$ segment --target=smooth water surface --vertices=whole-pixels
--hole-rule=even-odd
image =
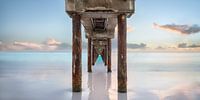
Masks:
[[[80,93],[75,93],[71,92],[71,60],[72,54],[69,52],[61,53],[63,52],[45,53],[34,53],[22,52],[18,53],[14,52],[0,52],[0,100],[200,100],[200,53],[148,53],[128,52],[128,93],[117,93],[117,54],[114,52],[112,55],[112,73],[106,73],[106,66],[104,66],[100,58],[97,62],[93,68],[93,73],[87,73],[87,54],[83,52],[82,59],[82,83],[83,91]]]

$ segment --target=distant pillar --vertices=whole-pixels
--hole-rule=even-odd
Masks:
[[[111,72],[111,47],[112,49],[111,44],[111,39],[108,39],[108,43],[107,48],[108,54],[107,58],[108,56],[108,72]]]
[[[81,42],[82,44],[81,35],[81,25],[80,18],[81,18],[79,14],[76,13],[72,15],[73,31],[73,37],[72,52],[72,91],[75,92],[80,92],[82,87],[81,83],[82,79],[81,76],[82,78],[82,72],[81,65],[82,67],[81,61],[82,53],[82,49]]]
[[[88,72],[92,72],[91,63],[91,38],[88,38]]]
[[[92,49],[92,64],[94,67],[95,61],[95,49],[93,44]]]
[[[118,17],[118,92],[127,92],[127,68],[126,55],[127,51],[125,50],[127,50],[126,41],[126,15],[124,14],[120,14]]]
[[[105,44],[104,49],[102,53],[102,58],[105,66],[107,66],[107,53],[106,55],[107,50],[107,46]]]

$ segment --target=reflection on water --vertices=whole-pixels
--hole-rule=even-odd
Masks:
[[[108,92],[111,82],[111,74],[107,74],[107,76],[104,71],[104,73],[100,72],[95,72],[93,73],[89,73],[88,76],[88,87],[90,91],[89,94],[88,100],[95,100],[93,99],[100,100],[110,100],[109,97],[109,92]]]
[[[83,70],[82,83],[83,91],[80,93],[75,93],[71,92],[71,53],[4,53],[0,53],[0,100],[200,100],[200,53],[130,53],[129,51],[127,64],[128,66],[128,89],[127,93],[117,93],[117,61],[117,56],[114,52],[112,57],[112,73],[107,73],[106,68],[101,61],[97,61],[96,65],[92,67],[94,68],[92,73],[87,73],[87,57],[86,53],[83,53]]]
[[[72,99],[70,100],[82,100],[82,92],[73,92],[72,95]]]
[[[165,90],[155,91],[153,92],[159,96],[160,100],[199,100],[200,98],[200,83],[198,82],[194,83],[183,83],[176,86],[174,86]]]
[[[107,73],[106,68],[107,70],[106,66],[104,66],[102,62],[98,61],[94,67],[93,66],[93,71],[92,73],[88,73],[88,81],[87,83],[89,90],[88,100],[118,100],[116,99],[121,100],[127,100],[127,93],[117,93],[116,84],[117,81],[116,80],[116,70],[113,70],[112,73]],[[115,79],[111,79],[114,78],[115,78]]]
[[[118,100],[127,100],[127,93],[118,93]]]
[[[111,85],[111,73],[107,73],[106,70],[101,70],[104,69],[105,68],[106,69],[101,62],[97,62],[94,68],[93,69],[94,71],[92,73],[88,73],[88,81],[87,85],[88,83],[89,93],[88,100],[110,100],[109,94],[109,90]],[[99,71],[98,69],[97,67],[99,67]],[[96,68],[98,70],[95,70]],[[100,68],[101,66],[101,69]]]

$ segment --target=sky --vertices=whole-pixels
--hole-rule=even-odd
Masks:
[[[197,12],[200,11],[199,5],[200,1],[198,0],[136,0],[135,7],[135,14],[128,18],[127,23],[127,43],[128,49],[133,50],[158,51],[200,51],[200,13]],[[65,12],[65,0],[0,0],[0,51],[19,51],[30,50],[49,51],[71,49],[72,35],[72,29],[71,19]],[[84,47],[86,46],[86,42],[85,33],[82,26],[82,38]],[[113,39],[113,44],[116,44],[117,40]]]

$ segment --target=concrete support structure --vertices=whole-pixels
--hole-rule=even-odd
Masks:
[[[112,51],[111,50],[112,46],[111,43],[111,39],[108,39],[108,44],[107,48],[108,56],[107,54],[108,61],[107,59],[108,64],[107,69],[108,72],[111,72],[111,57]]]
[[[91,49],[92,49],[91,46],[91,38],[88,38],[88,72],[92,72],[92,68],[91,68],[92,66],[91,63],[92,65],[91,60],[91,52],[92,54]]]
[[[112,49],[111,51],[112,46],[111,39],[113,39],[115,34],[115,28],[118,24],[118,66],[117,72],[118,82],[118,92],[126,92],[127,90],[127,67],[126,52],[127,54],[126,47],[126,18],[127,18],[131,17],[135,10],[135,0],[65,0],[66,2],[66,8],[65,8],[67,13],[72,19],[73,27],[73,31],[72,54],[72,91],[77,92],[81,91],[81,79],[82,75],[81,66],[81,57],[82,49],[81,42],[82,44],[81,31],[81,23],[83,26],[86,34],[85,35],[88,40],[88,67],[87,71],[92,73],[92,66],[96,64],[95,63],[99,55],[101,55],[105,66],[107,66],[107,72],[111,72],[111,61]]]
[[[82,83],[82,58],[81,60],[82,54],[82,47],[81,43],[82,45],[81,32],[81,20],[80,22],[81,16],[79,14],[75,13],[72,16],[73,29],[73,33],[72,50],[73,48],[72,53],[72,91],[75,92],[79,92],[81,91]]]
[[[92,65],[96,64],[95,63],[95,59],[94,61],[95,57],[95,50],[93,45],[92,48]]]
[[[127,64],[126,57],[127,59],[126,55],[127,53],[126,42],[126,34],[127,36],[126,31],[127,31],[126,28],[126,15],[124,14],[120,14],[118,17],[118,72],[117,70],[118,74],[118,92],[126,92],[127,90]]]
[[[106,50],[107,46],[103,46],[106,48],[104,49],[102,54],[104,54],[102,56],[104,63],[105,66],[107,66],[107,53],[106,55],[107,51],[106,53],[107,48]]]

